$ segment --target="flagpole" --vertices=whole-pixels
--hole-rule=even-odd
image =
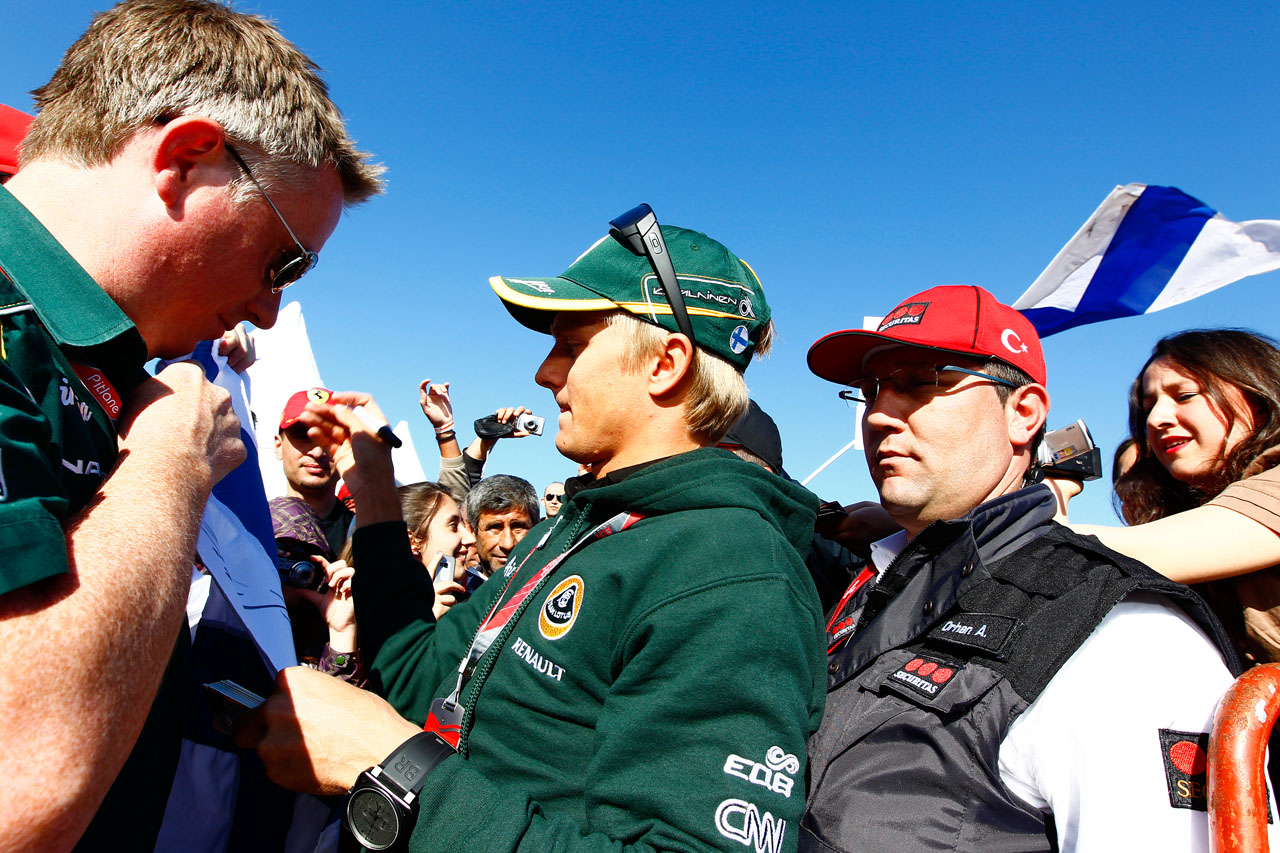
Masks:
[[[806,486],[820,473],[858,443],[860,436],[854,436],[856,437],[833,455],[801,482],[801,485]]]

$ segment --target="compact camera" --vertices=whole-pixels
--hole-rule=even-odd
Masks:
[[[1047,432],[1038,450],[1037,466],[1041,475],[1037,480],[1052,476],[1066,477],[1082,481],[1097,479],[1102,475],[1101,452],[1094,443],[1085,422],[1081,419],[1066,427]]]
[[[505,423],[499,422],[496,415],[491,415],[478,419],[474,423],[475,434],[482,439],[506,437],[517,431],[524,431],[534,435],[542,435],[545,419],[531,414],[523,414]]]
[[[313,590],[323,592],[327,588],[324,572],[320,566],[309,559],[310,552],[294,540],[284,539],[276,539],[278,552],[276,560],[278,573],[282,586]]]

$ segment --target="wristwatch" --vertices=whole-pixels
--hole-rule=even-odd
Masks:
[[[371,850],[380,851],[403,845],[411,834],[417,817],[417,796],[428,773],[456,750],[434,732],[423,731],[404,742],[380,764],[362,772],[350,791],[345,813],[345,825],[361,845]]]

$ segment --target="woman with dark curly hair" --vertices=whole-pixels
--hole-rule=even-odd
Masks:
[[[1131,388],[1129,403],[1130,434],[1138,455],[1130,468],[1117,478],[1115,488],[1118,507],[1129,528],[1071,525],[1079,532],[1097,535],[1107,546],[1136,558],[1175,580],[1197,585],[1223,621],[1246,660],[1260,663],[1280,659],[1280,467],[1280,345],[1264,336],[1237,328],[1184,331],[1160,340]]]

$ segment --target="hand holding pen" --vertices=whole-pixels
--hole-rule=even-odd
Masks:
[[[394,477],[391,449],[400,442],[391,432],[385,416],[369,393],[345,391],[333,393],[327,402],[310,401],[298,419],[308,427],[308,436],[326,449],[355,500],[358,526],[402,518]]]

